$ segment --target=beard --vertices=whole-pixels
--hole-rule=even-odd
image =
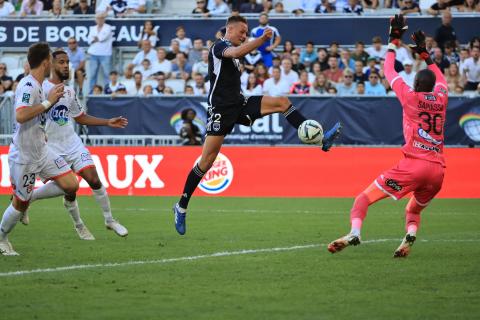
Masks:
[[[69,73],[67,73],[65,74],[57,70],[55,70],[55,72],[58,78],[62,81],[68,80],[69,78]]]

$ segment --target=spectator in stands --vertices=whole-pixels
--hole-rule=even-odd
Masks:
[[[329,87],[328,90],[328,94],[331,95],[337,95],[338,92],[336,88],[332,86],[333,87]]]
[[[379,36],[375,36],[372,40],[372,46],[366,49],[366,51],[370,57],[380,58],[384,58],[385,55],[387,51],[386,47],[382,45],[382,41],[380,37]]]
[[[310,69],[309,78],[309,82],[312,83],[314,82],[316,77],[320,74],[322,73],[320,65],[318,62],[315,62],[311,64]]]
[[[273,9],[273,5],[272,0],[263,0],[262,3],[263,9],[262,11],[266,13],[268,13],[272,11]]]
[[[356,86],[357,89],[356,92],[357,95],[364,95],[365,93],[365,83],[363,82],[358,82]]]
[[[407,59],[403,61],[403,65],[404,69],[403,71],[399,72],[399,74],[405,82],[406,84],[412,88],[414,88],[414,81],[416,74],[416,73],[413,69],[413,61],[409,59]]]
[[[22,3],[20,11],[20,16],[35,15],[41,15],[44,8],[44,3],[39,0],[24,0]]]
[[[328,54],[325,48],[320,48],[318,49],[317,50],[317,57],[315,61],[316,63],[317,61],[320,65],[321,71],[327,70],[329,68],[328,61]]]
[[[151,61],[147,59],[144,59],[141,64],[141,65],[134,68],[134,71],[138,71],[142,73],[142,78],[145,79],[151,78],[156,72],[156,71],[153,67]]]
[[[335,13],[336,11],[336,6],[335,4],[336,0],[322,0],[322,4],[318,5],[317,6],[314,11],[316,12],[314,13],[321,13],[325,14],[330,13]]]
[[[272,77],[267,79],[263,83],[263,94],[270,96],[281,96],[285,95],[289,93],[290,87],[288,83],[281,78],[281,71],[280,67],[272,67]]]
[[[317,6],[321,4],[321,1],[319,0],[301,0],[300,8],[305,11],[308,12],[312,12],[315,10]]]
[[[5,17],[10,15],[12,16],[16,15],[15,8],[11,3],[5,0],[0,0],[0,17]]]
[[[242,88],[243,92],[246,96],[256,96],[261,95],[263,94],[263,90],[262,85],[258,84],[257,79],[254,72],[251,72],[248,76],[248,78],[246,86]]]
[[[152,21],[150,20],[146,20],[142,29],[138,43],[138,47],[141,48],[142,45],[144,40],[149,40],[152,48],[155,48],[157,44],[158,40],[158,36]]]
[[[471,57],[465,60],[463,66],[463,70],[461,70],[466,81],[465,90],[476,90],[480,82],[480,47],[473,47],[471,51]]]
[[[193,108],[188,108],[181,111],[181,118],[183,121],[183,123],[179,133],[180,137],[183,139],[182,144],[186,146],[189,145],[202,145],[202,134],[201,129],[193,122],[196,116],[196,112]]]
[[[352,80],[354,80],[354,75],[351,69],[347,68],[343,72],[342,82],[338,83],[336,87],[338,94],[339,95],[343,96],[348,95],[355,95],[356,93],[356,83]]]
[[[183,94],[186,95],[194,95],[194,90],[192,86],[190,85],[185,85]]]
[[[103,93],[103,87],[100,85],[94,85],[92,92],[93,95],[102,95]]]
[[[290,94],[302,94],[300,95],[310,94],[311,84],[308,80],[308,72],[304,70],[300,72],[299,81],[294,83],[293,84],[290,89]]]
[[[29,61],[25,61],[23,65],[24,71],[21,75],[20,73],[15,80],[15,83],[17,83],[19,82],[26,76],[30,73],[30,66],[28,62]]]
[[[197,0],[196,2],[197,6],[192,10],[192,14],[200,14],[204,17],[209,17],[210,15],[210,11],[206,6],[206,0]]]
[[[480,12],[480,2],[477,0],[465,0],[463,4],[463,5],[458,7],[457,10],[461,12]]]
[[[269,41],[265,41],[258,49],[262,56],[262,60],[267,67],[271,67],[273,63],[272,60],[275,55],[274,50],[279,45],[281,41],[281,37],[279,32],[277,28],[269,25],[268,14],[262,13],[259,18],[259,26],[252,29],[251,33],[251,37],[258,38],[262,36],[266,28],[270,28],[273,32],[273,37]]]
[[[250,73],[251,72],[255,69],[255,66],[259,63],[263,63],[262,57],[261,53],[257,50],[256,49],[246,55],[243,60],[246,71]]]
[[[9,76],[8,77],[7,66],[5,63],[0,63],[0,86],[2,86],[2,88],[3,92],[10,91],[12,88],[13,82],[13,78]]]
[[[153,87],[150,85],[148,84],[144,86],[143,91],[143,96],[149,96],[153,95]]]
[[[324,74],[320,74],[316,76],[315,80],[312,85],[311,92],[311,94],[327,94],[329,89],[331,85],[330,83]]]
[[[314,44],[312,41],[308,41],[304,50],[302,50],[300,57],[300,64],[301,62],[304,66],[309,67],[311,63],[315,60],[317,56],[315,51],[314,50]]]
[[[193,47],[191,39],[186,37],[186,34],[184,26],[180,26],[176,28],[176,38],[173,39],[179,42],[179,50],[184,53],[189,54],[189,52]]]
[[[83,96],[83,85],[85,77],[85,71],[86,59],[84,51],[82,48],[78,47],[78,43],[74,37],[70,37],[67,42],[68,48],[67,46],[66,52],[74,70],[75,75],[75,79],[78,85],[78,94],[81,99]]]
[[[438,48],[434,48],[433,53],[431,56],[431,57],[433,61],[439,68],[442,72],[446,72],[445,71],[449,66],[450,65],[449,61],[445,58],[441,49],[437,47]]]
[[[164,94],[164,91],[166,87],[165,81],[166,79],[165,73],[164,75],[163,72],[159,72],[156,77],[157,81],[157,86],[154,88],[153,93],[155,95],[160,95]]]
[[[134,68],[140,67],[144,59],[148,59],[150,61],[150,65],[152,65],[156,63],[158,59],[157,52],[152,48],[151,43],[149,40],[143,40],[142,45],[142,50],[136,54],[130,66],[134,65]]]
[[[358,83],[359,82],[363,82],[368,80],[368,79],[363,70],[364,68],[363,63],[360,61],[355,61],[355,66],[353,76],[353,80]]]
[[[193,42],[193,47],[188,54],[188,62],[192,65],[202,60],[202,51],[204,50],[204,46],[203,41],[201,38],[195,38]]]
[[[263,6],[259,4],[258,5],[256,0],[250,0],[246,3],[241,4],[239,12],[242,13],[261,13],[263,10]]]
[[[135,14],[139,14],[146,13],[146,1],[144,0],[127,0],[127,14],[130,15]]]
[[[108,84],[107,83],[104,89],[104,94],[111,94],[115,93],[118,89],[122,88],[126,90],[126,88],[124,84],[119,82],[118,79],[118,72],[114,70],[110,72],[109,78],[110,80]]]
[[[367,65],[368,66],[364,67],[364,73],[368,82],[368,77],[370,73],[371,72],[373,71],[378,73],[380,70],[377,66],[380,60],[378,58],[374,57],[369,57],[367,61]]]
[[[172,39],[171,42],[170,50],[171,51],[167,52],[166,59],[171,61],[175,59],[177,54],[180,52],[180,45],[178,41],[174,39]]]
[[[340,59],[339,48],[339,43],[336,41],[332,41],[328,49],[328,53],[329,57],[334,57],[338,59],[339,57]]]
[[[141,72],[137,71],[135,71],[133,77],[134,77],[134,81],[135,82],[126,84],[126,90],[128,95],[132,95],[139,96],[143,95],[143,78]]]
[[[255,75],[256,75],[258,84],[263,85],[264,81],[266,81],[269,77],[268,71],[266,67],[263,63],[258,63],[254,71]],[[247,78],[248,80],[248,75]]]
[[[164,95],[173,95],[175,94],[174,90],[170,87],[166,86],[168,87],[165,87],[164,91]]]
[[[446,10],[449,10],[449,7],[461,5],[463,4],[464,0],[437,0],[437,3],[435,3],[428,9],[427,10],[428,13],[435,16],[440,14],[441,13]]]
[[[357,41],[355,45],[355,49],[353,53],[351,55],[352,59],[356,61],[361,61],[364,66],[367,64],[367,60],[369,56],[370,55],[366,52],[365,51],[365,46],[363,42],[361,41]]]
[[[95,9],[88,5],[88,1],[86,0],[80,0],[77,8],[75,8],[73,14],[77,15],[84,14],[95,14]]]
[[[379,73],[375,71],[371,71],[368,78],[369,81],[365,83],[365,94],[367,95],[380,96],[385,96],[387,92],[386,91],[385,87],[379,82],[379,77],[380,79]]]
[[[458,64],[460,73],[462,74],[463,67],[466,60],[467,59],[470,57],[470,53],[468,48],[462,48],[460,51],[460,59]]]
[[[348,68],[352,70],[355,68],[355,60],[353,60],[350,56],[350,51],[346,48],[341,50],[340,55],[339,64],[339,68],[343,70],[344,69]]]
[[[192,66],[188,63],[186,54],[183,52],[178,52],[176,58],[172,63],[172,78],[181,79],[185,80],[186,82],[190,77],[191,72],[192,74]]]
[[[306,70],[306,69],[305,65],[300,62],[300,56],[297,52],[293,52],[291,56],[292,64],[292,70],[298,73],[301,71]]]
[[[169,78],[172,71],[172,65],[171,61],[167,60],[166,57],[167,54],[165,49],[160,47],[157,51],[157,58],[153,64],[152,65],[154,72],[154,76],[156,76],[159,72],[163,73],[166,78]]]
[[[420,8],[417,2],[416,2],[412,0],[404,0],[403,3],[402,7],[400,9],[401,14],[405,15],[412,14],[420,14],[421,12]]]
[[[128,8],[127,0],[110,0],[109,4],[107,7],[107,12],[110,11],[112,11],[115,17],[125,17],[127,14],[127,6]]]
[[[340,82],[342,75],[343,77],[343,72],[338,66],[338,62],[337,58],[330,56],[328,60],[329,67],[330,68],[322,72],[327,78],[330,81],[336,84],[336,83]]]
[[[64,3],[64,9],[69,11],[73,11],[79,7],[79,0],[65,0]]]
[[[86,52],[90,54],[89,63],[89,69],[87,74],[90,79],[89,84],[89,88],[93,88],[97,81],[99,70],[101,68],[103,72],[103,81],[106,83],[108,79],[111,68],[112,44],[113,40],[112,33],[112,29],[110,25],[105,23],[105,14],[101,13],[96,15],[96,25],[90,27],[88,38],[88,42],[90,46]]]
[[[358,15],[361,15],[363,12],[363,8],[361,4],[360,5],[359,0],[348,0],[348,2],[343,8],[343,12],[346,13],[354,13]]]
[[[201,60],[195,63],[192,68],[192,74],[194,75],[199,74],[203,76],[204,78],[208,76],[208,58],[209,50],[207,49],[203,49],[202,52]]]
[[[446,59],[450,62],[450,64],[454,63],[456,64],[460,62],[460,57],[456,51],[455,53],[455,47],[453,43],[448,41],[447,41],[444,46],[444,55]]]
[[[378,8],[379,2],[378,0],[362,0],[362,4],[365,9],[370,9],[374,10]]]
[[[208,93],[208,87],[204,77],[202,74],[198,73],[196,74],[195,74],[193,78],[194,80],[194,85],[193,87],[194,95],[204,95]]]
[[[440,47],[443,51],[444,45],[445,43],[449,41],[455,44],[457,40],[455,30],[451,24],[452,20],[452,15],[450,11],[446,10],[445,10],[442,15],[442,25],[436,30],[434,39],[437,43],[438,47]]]
[[[230,14],[230,9],[226,3],[222,0],[210,0],[208,8],[210,10],[210,14],[213,16],[223,15]],[[211,2],[212,4],[212,5],[210,4]]]
[[[455,87],[454,91],[454,95],[463,95],[464,93],[464,88],[460,86],[456,86],[458,87]]]
[[[451,63],[446,73],[446,78],[448,86],[449,91],[454,91],[457,86],[463,87],[464,86],[462,78],[457,64],[453,63]]]
[[[277,2],[274,6],[274,10],[270,11],[269,14],[272,15],[281,15],[287,13],[284,9],[284,6],[282,2]]]
[[[292,60],[288,58],[284,58],[282,61],[281,66],[281,79],[287,84],[289,89],[290,89],[293,84],[299,80],[299,77],[297,72],[296,72],[292,69],[293,65]]]

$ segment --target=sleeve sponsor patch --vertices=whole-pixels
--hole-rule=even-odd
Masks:
[[[23,93],[22,100],[23,103],[29,103],[31,95],[28,93]]]

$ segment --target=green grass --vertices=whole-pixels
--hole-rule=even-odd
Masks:
[[[353,199],[296,199],[194,198],[191,203],[186,236],[182,237],[175,233],[170,208],[175,198],[111,197],[114,215],[129,228],[130,235],[124,240],[105,230],[99,208],[91,197],[81,197],[79,201],[84,219],[97,241],[79,241],[59,198],[35,203],[30,210],[31,225],[18,225],[9,238],[21,257],[0,257],[0,273],[75,265],[164,259],[203,255],[219,252],[318,244],[318,247],[276,252],[264,252],[161,263],[69,270],[0,277],[0,319],[300,319],[478,319],[480,312],[480,227],[480,200],[435,200],[424,213],[418,241],[408,259],[394,260],[392,254],[404,233],[403,209],[406,203],[387,200],[372,207],[365,223],[363,240],[393,239],[389,241],[365,243],[334,256],[327,252],[325,244],[349,230],[349,210]],[[0,197],[2,209],[8,204],[8,197]]]

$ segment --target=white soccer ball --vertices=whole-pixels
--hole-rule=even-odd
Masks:
[[[306,144],[316,144],[320,145],[323,138],[324,137],[323,133],[323,129],[321,125],[317,121],[309,119],[305,121],[299,126],[298,131],[298,136],[301,141]]]

